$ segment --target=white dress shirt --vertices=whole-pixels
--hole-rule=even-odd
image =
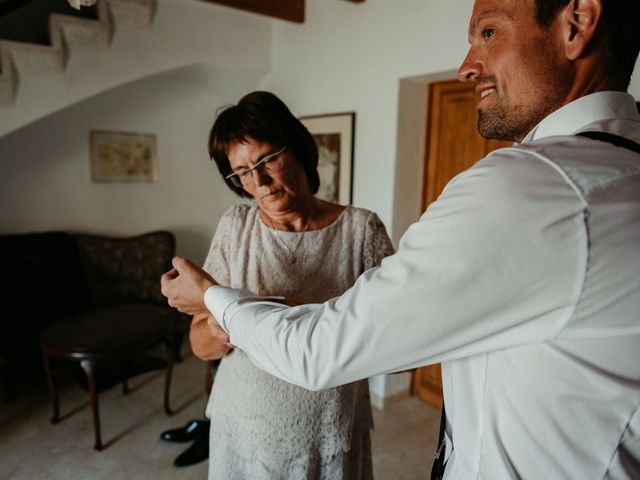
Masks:
[[[632,96],[621,92],[600,92],[574,101],[545,118],[520,145],[495,151],[452,180],[439,198],[402,237],[398,252],[364,274],[346,294],[325,303],[288,308],[251,298],[251,293],[211,286],[204,297],[208,307],[229,333],[231,342],[246,353],[257,366],[274,375],[310,389],[320,389],[379,374],[441,362],[447,416],[448,462],[444,479],[640,479],[640,155],[605,142],[574,136],[578,131],[608,131],[640,143],[640,119]]]

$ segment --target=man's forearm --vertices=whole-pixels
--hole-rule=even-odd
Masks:
[[[211,287],[205,296],[205,302],[214,315],[221,320],[221,325],[230,333],[230,342],[246,353],[255,365],[271,374],[289,382],[311,390],[319,390],[365,378],[374,373],[381,373],[394,366],[395,361],[389,357],[384,364],[378,362],[360,362],[354,355],[354,351],[370,356],[366,326],[361,322],[354,322],[350,317],[354,312],[343,308],[335,300],[322,304],[311,304],[288,308],[279,303],[262,300],[248,292],[220,287]],[[406,369],[406,365],[400,360],[401,369]]]

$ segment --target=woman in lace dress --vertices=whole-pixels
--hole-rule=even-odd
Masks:
[[[280,295],[293,302],[322,302],[346,291],[365,270],[379,264],[383,257],[392,253],[392,247],[383,225],[373,212],[322,201],[314,196],[319,187],[317,148],[310,134],[277,97],[267,92],[253,92],[222,112],[215,121],[209,139],[210,153],[229,187],[241,196],[252,198],[254,202],[233,207],[224,214],[218,225],[204,267],[221,285],[248,289],[260,295]],[[194,317],[190,336],[194,352],[203,359],[222,358],[206,411],[211,420],[210,437],[209,479],[239,480],[254,479],[369,479],[373,478],[370,439],[372,423],[367,380],[314,393],[270,376],[253,365],[243,352],[234,350],[213,334],[206,317]]]

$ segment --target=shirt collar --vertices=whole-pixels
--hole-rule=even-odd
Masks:
[[[605,119],[620,118],[637,118],[638,114],[634,98],[626,92],[612,91],[603,91],[584,96],[556,110],[546,117],[528,133],[522,143],[527,143],[540,138],[558,135],[571,135],[588,125]]]

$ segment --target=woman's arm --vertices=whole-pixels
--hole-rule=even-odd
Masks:
[[[192,350],[196,356],[203,360],[211,360],[218,359],[225,355],[232,347],[228,342],[228,335],[217,324],[212,317],[209,323],[210,315],[204,314],[197,314],[192,319],[189,335]]]
[[[232,206],[220,219],[206,257],[202,270],[198,269],[204,274],[206,280],[213,282],[213,278],[222,285],[230,285],[231,280],[229,266],[229,246],[232,242],[233,226],[236,223],[234,219],[240,210]],[[194,311],[185,312],[193,315],[189,337],[194,354],[204,360],[213,360],[221,358],[230,350],[231,346],[226,344],[229,340],[228,335],[219,326],[215,328],[210,325],[217,326],[217,321],[203,308],[200,312]]]

